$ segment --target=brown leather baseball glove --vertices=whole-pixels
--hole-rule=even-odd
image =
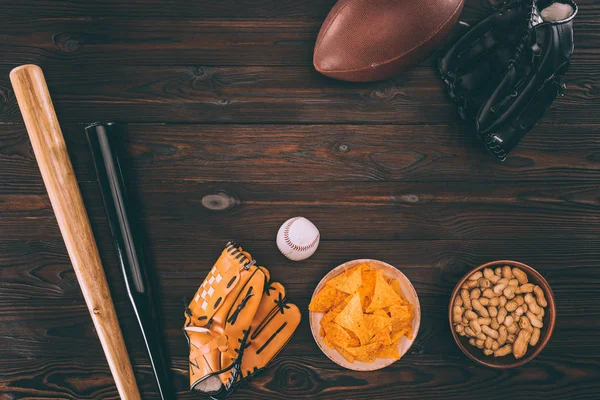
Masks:
[[[252,378],[265,367],[290,339],[301,319],[300,311],[295,305],[288,303],[283,286],[277,282],[271,282],[268,270],[261,266],[257,266],[251,256],[235,243],[230,241],[200,287],[186,310],[184,332],[189,342],[190,352],[189,361],[190,389],[208,393],[214,398],[223,398],[230,394],[242,383]]]

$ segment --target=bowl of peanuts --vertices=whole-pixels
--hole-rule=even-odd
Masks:
[[[511,368],[523,365],[537,356],[547,344],[551,336],[555,325],[556,313],[554,296],[548,283],[541,274],[528,265],[516,261],[500,260],[484,264],[468,272],[454,289],[449,306],[449,319],[453,337],[463,353],[476,362],[494,368]]]

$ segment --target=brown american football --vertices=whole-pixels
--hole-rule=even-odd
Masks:
[[[349,81],[365,82],[388,78],[417,63],[439,45],[450,32],[457,21],[464,5],[464,0],[339,0],[329,13],[320,30],[314,50],[314,67],[321,73],[332,78]]]

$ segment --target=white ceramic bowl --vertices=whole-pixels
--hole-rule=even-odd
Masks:
[[[346,269],[350,269],[358,264],[367,263],[377,270],[384,270],[383,275],[394,278],[399,281],[402,290],[407,299],[414,307],[414,318],[412,323],[413,339],[409,340],[405,335],[398,344],[399,353],[401,357],[405,354],[412,345],[417,336],[420,324],[421,313],[419,300],[416,292],[413,286],[409,280],[404,274],[394,267],[381,261],[369,259],[359,259],[346,262],[331,270],[319,283],[313,293],[313,298],[325,285],[327,281],[343,272]],[[346,360],[335,350],[330,348],[324,343],[323,339],[320,335],[320,322],[324,314],[323,313],[309,312],[309,321],[313,337],[320,349],[332,361],[345,368],[358,371],[371,371],[383,368],[397,361],[389,358],[377,358],[373,363],[369,363],[358,361],[351,363]]]

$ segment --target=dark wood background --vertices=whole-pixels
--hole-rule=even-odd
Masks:
[[[234,399],[363,399],[598,398],[600,386],[600,131],[600,0],[580,0],[580,14],[575,22],[576,51],[566,78],[568,89],[502,166],[487,155],[458,119],[429,60],[392,80],[355,85],[328,79],[313,71],[311,55],[320,24],[336,0],[146,0],[0,1],[0,399],[115,399],[117,393],[62,241],[9,81],[8,72],[17,65],[36,62],[44,68],[95,232],[138,381],[145,399],[158,398],[149,364],[116,261],[83,130],[85,124],[99,119],[121,122],[127,180],[138,209],[150,266],[159,279],[162,319],[179,399],[198,398],[187,391],[187,346],[181,330],[185,298],[191,298],[228,238],[236,238],[287,287],[290,295],[305,313],[314,286],[334,266],[355,258],[377,258],[398,266],[414,283],[423,308],[421,329],[412,350],[400,361],[379,372],[352,372],[338,367],[322,355],[311,336],[306,315],[292,341],[274,361],[271,368],[236,395]],[[470,267],[503,257],[528,263],[546,276],[556,295],[558,314],[556,330],[549,345],[538,358],[520,369],[500,372],[473,364],[455,346],[447,322],[447,303],[454,285]],[[299,214],[314,221],[323,235],[318,252],[306,262],[289,262],[277,251],[274,238],[280,223]],[[468,0],[462,19],[473,23],[485,14],[479,0]]]

